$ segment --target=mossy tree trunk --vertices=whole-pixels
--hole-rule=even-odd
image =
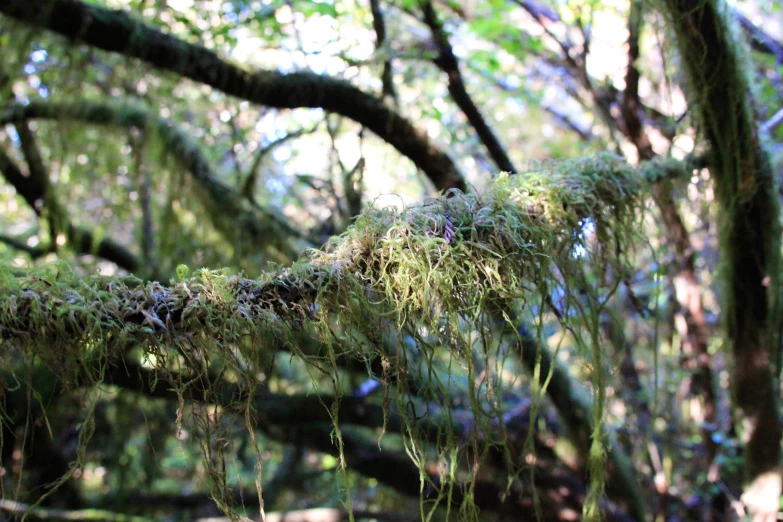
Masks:
[[[711,171],[720,208],[720,240],[723,268],[722,312],[733,357],[733,378],[734,396],[739,416],[737,420],[745,443],[746,485],[743,499],[754,520],[775,520],[781,493],[780,455],[781,428],[778,405],[776,361],[780,352],[780,211],[769,155],[762,145],[755,120],[744,50],[736,43],[742,39],[734,35],[730,10],[722,0],[665,0],[665,4],[678,40],[678,47],[688,76],[691,99],[713,151],[713,167]]]

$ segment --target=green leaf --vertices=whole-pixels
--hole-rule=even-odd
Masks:
[[[182,281],[188,278],[190,274],[190,271],[188,267],[184,264],[179,264],[176,268],[176,273],[178,280]]]

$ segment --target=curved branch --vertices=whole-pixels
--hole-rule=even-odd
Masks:
[[[49,29],[70,39],[103,50],[142,60],[159,69],[173,72],[231,95],[251,102],[278,108],[319,108],[345,116],[365,126],[414,162],[432,181],[439,190],[456,188],[464,191],[467,185],[452,160],[429,140],[426,133],[388,107],[379,99],[342,80],[305,71],[286,74],[265,70],[251,72],[222,60],[213,52],[161,32],[130,17],[127,13],[84,3],[78,0],[0,0],[0,12],[38,27]]]

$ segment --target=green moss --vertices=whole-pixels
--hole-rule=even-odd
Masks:
[[[424,466],[427,446],[411,411],[406,379],[415,367],[427,384],[418,392],[426,403],[455,385],[453,375],[443,379],[433,368],[438,360],[464,370],[473,418],[467,446],[478,460],[493,445],[501,445],[506,438],[501,397],[506,383],[493,376],[480,381],[476,364],[489,368],[499,360],[500,341],[509,306],[549,303],[552,287],[561,288],[578,313],[572,318],[563,315],[563,327],[574,333],[592,370],[596,402],[590,461],[592,510],[603,492],[606,451],[603,430],[604,371],[597,320],[602,298],[592,293],[586,279],[608,271],[622,274],[644,211],[647,177],[655,179],[685,172],[668,163],[641,173],[609,154],[570,162],[544,164],[528,175],[500,176],[482,193],[450,193],[404,209],[368,209],[344,234],[331,240],[322,250],[310,250],[297,262],[253,280],[220,271],[177,269],[178,281],[143,283],[136,278],[78,277],[64,265],[54,265],[19,277],[0,267],[0,360],[21,356],[28,363],[55,368],[66,386],[101,382],[101,368],[120,362],[130,347],[142,347],[145,359],[165,380],[175,369],[191,376],[189,382],[172,382],[180,397],[180,420],[196,426],[216,499],[222,510],[231,511],[225,484],[225,449],[219,445],[221,408],[191,408],[193,419],[183,419],[185,398],[193,388],[210,393],[213,367],[245,386],[249,393],[237,399],[236,412],[243,412],[252,434],[252,395],[259,376],[267,374],[276,347],[285,345],[320,374],[330,375],[337,398],[344,390],[337,367],[338,355],[365,361],[380,358],[385,374],[387,406],[393,403],[398,412],[408,412],[406,447],[426,477]],[[446,503],[465,457],[464,433],[453,433],[453,422],[446,422],[437,453],[447,463],[437,499]],[[327,346],[326,356],[306,355],[295,342],[305,329]],[[465,500],[458,517],[471,520],[476,512],[469,493],[473,478],[467,478]],[[342,444],[336,404],[330,404],[337,443]],[[584,227],[588,220],[594,225],[598,240],[584,239]],[[516,458],[505,451],[510,468]]]

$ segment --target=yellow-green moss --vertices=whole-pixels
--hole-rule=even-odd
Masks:
[[[413,360],[426,373],[439,347],[467,373],[475,427],[468,441],[478,459],[491,444],[502,444],[505,434],[500,396],[505,383],[493,377],[475,385],[474,355],[488,364],[498,357],[499,339],[509,306],[548,303],[552,288],[558,287],[579,310],[572,318],[562,317],[563,327],[577,334],[586,362],[591,363],[596,397],[603,397],[603,367],[595,318],[602,303],[600,295],[588,295],[587,277],[624,274],[645,207],[644,194],[648,178],[670,177],[685,170],[667,163],[640,173],[612,155],[602,155],[577,161],[541,165],[531,175],[499,176],[483,193],[450,193],[401,210],[368,208],[344,234],[334,238],[321,250],[308,250],[298,262],[252,279],[217,271],[177,269],[179,281],[144,283],[136,278],[78,277],[62,263],[20,276],[0,267],[0,358],[52,366],[68,385],[100,382],[102,372],[88,369],[119,362],[129,349],[141,347],[150,364],[164,377],[173,370],[187,369],[192,381],[173,383],[182,398],[189,386],[204,386],[214,361],[251,391],[278,347],[285,346],[320,372],[331,375],[337,397],[342,392],[336,360],[339,354],[363,361],[380,357],[386,374],[387,395],[401,413],[407,411],[408,392],[404,378]],[[218,436],[217,409],[206,408],[197,422],[202,436],[205,459],[219,507],[230,512],[220,468],[224,456],[213,452],[210,439]],[[602,434],[602,404],[597,404],[590,461],[592,500],[602,493],[606,450]],[[288,339],[304,325],[327,346],[327,356],[305,355]],[[408,447],[425,476],[422,443],[414,419],[408,419]],[[445,425],[439,455],[460,451],[457,436]],[[427,400],[449,385],[430,372],[431,383],[419,392]],[[453,463],[439,489],[445,502],[457,473]],[[476,515],[468,494],[459,515],[468,519]],[[247,412],[248,428],[252,428],[249,396],[237,406]],[[583,237],[587,222],[595,228],[596,239]],[[337,408],[331,405],[339,445],[340,435]],[[397,339],[390,350],[388,339]]]

